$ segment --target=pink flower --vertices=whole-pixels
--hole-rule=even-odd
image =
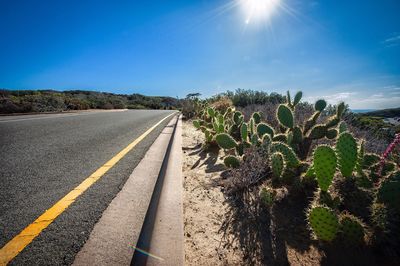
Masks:
[[[382,154],[380,162],[380,167],[378,172],[380,176],[381,175],[382,175],[383,168],[386,160],[387,158],[390,154],[395,148],[399,143],[400,145],[400,133],[397,133],[395,136],[395,138],[392,143],[388,146],[383,154]]]

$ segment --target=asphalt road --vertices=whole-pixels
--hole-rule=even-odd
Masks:
[[[168,115],[172,111],[157,111],[132,110],[119,112],[90,112],[63,114],[0,117],[0,248],[4,245],[39,216],[96,170],[149,128]],[[75,255],[83,245],[88,237],[92,228],[110,202],[120,190],[134,168],[169,120],[168,118],[131,151],[116,165],[82,195],[11,262],[12,265],[67,265],[72,263]]]

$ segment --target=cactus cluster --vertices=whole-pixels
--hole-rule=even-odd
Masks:
[[[317,100],[314,105],[314,113],[301,125],[296,124],[295,116],[296,108],[302,99],[302,92],[297,92],[293,99],[288,91],[285,104],[280,104],[276,111],[276,117],[279,123],[278,128],[273,128],[267,121],[263,121],[261,113],[255,111],[246,122],[243,114],[233,108],[229,108],[223,113],[207,106],[199,114],[198,119],[193,121],[193,126],[205,133],[206,145],[214,145],[225,150],[224,164],[229,168],[238,168],[244,159],[246,149],[253,147],[265,152],[266,178],[272,179],[274,185],[291,185],[300,184],[300,188],[304,188],[308,185],[317,186],[313,199],[307,212],[307,219],[314,236],[318,239],[324,241],[332,241],[336,239],[342,239],[347,243],[355,245],[363,242],[366,236],[381,234],[389,235],[393,230],[387,228],[399,228],[400,222],[392,217],[400,217],[400,169],[395,163],[375,154],[365,152],[364,141],[356,139],[349,131],[345,123],[341,119],[345,109],[344,103],[340,103],[335,110],[335,114],[328,118],[325,123],[321,123],[320,118],[327,105],[325,100]],[[266,206],[271,207],[275,199],[275,191],[266,186],[261,188],[259,196],[262,203]],[[353,205],[347,204],[349,197],[355,189],[363,195],[367,195],[365,204],[352,200]],[[318,145],[311,153],[312,141],[325,138],[331,140],[335,145]],[[348,187],[348,191],[341,190],[338,186],[342,182],[347,182],[354,185]],[[367,215],[361,212],[358,204],[364,204],[363,208],[369,210]],[[350,199],[361,199],[356,197],[350,197]]]
[[[371,180],[376,177],[372,174],[373,177],[368,176],[376,171],[376,167],[379,162],[379,156],[372,154],[365,154],[362,140],[358,146],[356,139],[348,132],[344,131],[339,135],[334,149],[328,146],[324,145],[317,146],[314,151],[312,164],[305,175],[313,176],[316,178],[319,189],[311,205],[308,217],[308,221],[313,232],[318,239],[328,241],[333,240],[336,236],[340,236],[348,243],[356,244],[363,242],[365,234],[366,225],[357,217],[352,214],[341,206],[340,198],[332,196],[329,192],[335,178],[339,177],[355,180],[357,185],[361,185],[365,193],[371,193],[374,199],[371,208],[371,215],[370,220],[376,223],[379,228],[384,227],[387,222],[388,217],[384,215],[386,207],[400,214],[400,171],[392,172],[386,176],[379,176],[380,180],[376,186],[367,187],[363,182]],[[321,222],[321,213],[334,219],[339,221],[339,230],[330,230],[331,234],[326,233],[327,221]],[[380,206],[383,208],[376,208]]]

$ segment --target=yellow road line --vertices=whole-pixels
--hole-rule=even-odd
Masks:
[[[6,265],[24,249],[29,244],[50,224],[63,212],[82,194],[92,185],[98,180],[141,141],[148,135],[159,125],[168,118],[176,113],[173,113],[164,118],[157,123],[132,142],[111,159],[93,173],[81,183],[60,200],[47,210],[32,223],[24,229],[4,246],[0,249],[0,265]]]

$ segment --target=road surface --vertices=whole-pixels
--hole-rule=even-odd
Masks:
[[[129,110],[116,112],[86,112],[78,113],[0,117],[0,247],[2,247],[22,230],[105,163],[148,129],[173,111]],[[11,264],[20,265],[24,264],[49,265],[71,264],[75,255],[83,245],[94,225],[110,202],[122,187],[132,171],[169,120],[168,118],[133,149],[116,165],[82,195],[13,260]]]

